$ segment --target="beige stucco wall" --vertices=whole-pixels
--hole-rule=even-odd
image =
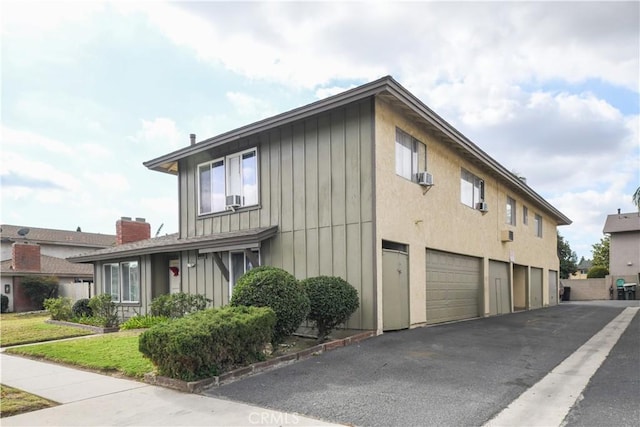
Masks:
[[[410,323],[415,326],[426,322],[425,279],[425,247],[484,258],[483,266],[490,259],[543,268],[543,304],[548,305],[548,269],[558,270],[558,261],[556,253],[556,228],[547,215],[518,192],[508,188],[494,176],[462,157],[451,148],[451,144],[436,137],[423,126],[410,119],[399,110],[379,98],[376,100],[375,139],[375,192],[377,265],[382,265],[382,240],[389,240],[409,245],[410,309]],[[427,145],[427,168],[434,178],[434,186],[427,191],[417,184],[395,174],[395,144],[396,126]],[[485,214],[460,202],[460,184],[461,166],[485,180],[485,199],[490,210]],[[505,225],[506,194],[516,200],[517,226]],[[536,212],[543,217],[543,239],[534,235],[533,220]],[[500,232],[506,229],[514,230],[515,242],[501,243]],[[488,271],[484,269],[485,313],[489,313],[488,288]],[[522,210],[523,202],[529,207],[529,226],[522,225]],[[382,270],[377,269],[378,301],[382,301]],[[378,325],[382,325],[382,304],[378,304]]]
[[[570,286],[570,300],[575,301],[598,300],[608,300],[610,297],[609,291],[610,285],[610,275],[608,278],[592,279],[581,279],[563,280],[562,282],[565,288]]]
[[[611,275],[625,277],[630,276],[635,278],[633,282],[637,281],[638,274],[640,273],[640,232],[623,232],[619,233],[612,233],[610,243],[610,266],[609,271]]]

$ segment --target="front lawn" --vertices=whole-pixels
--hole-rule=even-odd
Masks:
[[[58,405],[56,403],[35,395],[4,385],[0,385],[0,392],[1,396],[0,403],[0,418],[12,416],[24,413],[47,408]]]
[[[3,347],[21,344],[33,343],[60,339],[88,335],[94,332],[79,328],[48,324],[44,322],[51,317],[47,314],[22,315],[13,313],[0,314],[0,346]]]
[[[138,339],[139,331],[126,331],[106,335],[102,335],[85,339],[39,344],[31,346],[10,348],[5,351],[10,354],[24,355],[96,370],[119,373],[129,377],[142,378],[145,374],[154,370],[153,364],[138,351]]]

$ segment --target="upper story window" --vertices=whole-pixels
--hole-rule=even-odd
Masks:
[[[396,173],[405,178],[412,181],[416,181],[416,173],[426,171],[426,146],[421,142],[398,128],[396,128]]]
[[[528,225],[528,210],[527,206],[523,206],[523,216],[522,220],[524,225]]]
[[[535,233],[537,237],[542,237],[543,235],[543,224],[541,215],[535,214],[534,219],[534,223]]]
[[[461,169],[461,177],[460,186],[461,202],[466,205],[475,209],[479,208],[477,204],[484,202],[484,181],[468,171],[464,169]]]
[[[506,223],[512,225],[516,226],[516,201],[510,197],[507,196],[506,207]]]
[[[225,211],[231,205],[238,207],[258,205],[258,163],[257,149],[253,148],[248,150],[216,159],[198,166],[199,206],[199,215]]]
[[[104,293],[111,295],[114,302],[132,303],[136,303],[140,301],[140,283],[138,261],[127,261],[125,262],[104,264],[103,269],[104,289]]]

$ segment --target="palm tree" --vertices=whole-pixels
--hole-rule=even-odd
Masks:
[[[634,193],[632,197],[632,199],[633,203],[637,206],[639,211],[640,211],[640,186],[639,186]]]

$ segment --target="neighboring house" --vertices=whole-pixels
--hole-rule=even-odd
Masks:
[[[10,225],[2,224],[0,228],[2,261],[0,263],[0,276],[1,292],[9,298],[9,311],[22,312],[36,309],[22,289],[21,283],[24,276],[53,276],[59,279],[59,295],[69,297],[73,300],[89,297],[96,292],[92,290],[93,278],[93,267],[71,263],[64,258],[68,256],[115,245],[115,236],[77,231],[68,231]]]
[[[193,134],[189,146],[144,163],[151,170],[177,175],[179,192],[179,233],[136,242],[69,258],[74,262],[94,262],[97,288],[113,295],[130,314],[147,312],[151,298],[174,291],[204,294],[217,306],[227,304],[237,278],[254,265],[270,265],[284,268],[299,278],[321,275],[341,276],[359,290],[360,308],[349,320],[347,327],[382,331],[496,314],[557,304],[559,260],[557,256],[556,227],[572,222],[511,172],[460,133],[389,76],[345,92],[197,143]]]
[[[578,263],[576,272],[570,275],[569,279],[586,279],[589,269],[591,269],[592,265],[592,261],[582,258],[580,262]]]
[[[640,283],[640,212],[620,213],[619,209],[617,214],[608,215],[602,232],[610,235],[609,260],[609,273],[614,284],[619,279],[623,279],[628,283]]]

